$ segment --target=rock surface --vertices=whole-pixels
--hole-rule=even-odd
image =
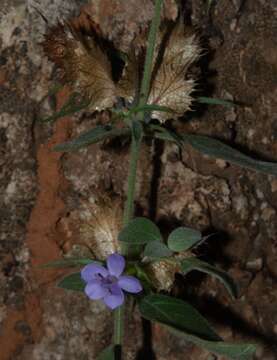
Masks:
[[[64,156],[51,151],[51,147],[104,120],[100,117],[86,114],[59,120],[54,126],[39,123],[37,120],[54,109],[55,102],[43,100],[55,81],[55,72],[43,53],[40,44],[46,28],[45,17],[50,25],[72,14],[76,15],[85,1],[46,0],[3,0],[0,12],[0,172],[1,225],[0,246],[1,267],[0,278],[0,332],[1,360],[57,360],[94,359],[111,338],[111,315],[101,304],[90,302],[83,296],[64,292],[55,288],[55,282],[64,272],[42,269],[38,266],[66,254],[79,242],[66,226],[70,214],[79,207],[81,198],[100,196],[107,190],[123,200],[126,183],[128,154],[126,145],[111,144],[95,145],[85,150]],[[225,339],[233,341],[254,341],[259,343],[256,359],[275,359],[277,355],[277,224],[276,219],[277,197],[277,180],[270,176],[259,174],[204,157],[190,148],[185,148],[181,155],[175,146],[158,144],[154,147],[147,143],[142,152],[137,190],[137,213],[154,216],[165,232],[173,225],[180,224],[196,227],[206,233],[218,233],[198,250],[209,259],[229,271],[240,286],[240,298],[232,303],[218,281],[208,278],[186,280],[176,289],[177,295],[191,297]],[[199,86],[209,95],[233,100],[241,104],[233,109],[221,107],[202,107],[174,124],[182,131],[214,135],[261,158],[277,160],[276,98],[277,64],[276,58],[277,10],[276,2],[259,0],[247,1],[213,1],[210,11],[202,0],[187,0],[182,10],[202,35],[204,48],[209,50],[209,55],[203,56],[200,62]],[[128,48],[136,32],[147,25],[152,15],[153,3],[147,0],[140,2],[117,0],[109,2],[91,0],[95,21],[103,33],[123,49]],[[174,337],[159,326],[153,326],[153,345],[157,359],[224,359],[219,356],[212,357],[205,351]],[[134,335],[127,342],[126,359],[148,357],[142,350],[142,323],[136,312],[125,330]],[[173,20],[177,15],[174,1],[167,1],[164,16]],[[67,99],[66,88],[58,94],[56,100],[58,108]]]

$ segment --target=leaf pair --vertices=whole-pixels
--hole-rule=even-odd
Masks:
[[[176,229],[169,235],[168,242],[168,247],[163,242],[162,236],[159,229],[150,219],[139,217],[130,221],[128,225],[119,233],[119,241],[129,244],[136,245],[145,245],[144,255],[153,258],[162,258],[171,256],[175,252],[187,251],[198,243],[202,238],[201,233],[198,231],[190,228],[182,227]]]
[[[143,255],[151,259],[155,259],[157,260],[171,257],[171,260],[176,263],[177,266],[172,269],[179,269],[184,275],[194,270],[200,271],[216,278],[222,283],[233,298],[236,298],[238,293],[237,288],[232,278],[224,271],[219,269],[214,266],[209,264],[194,257],[184,258],[182,259],[173,257],[175,251],[179,253],[185,252],[198,245],[203,239],[200,231],[185,227],[180,227],[172,231],[168,238],[168,246],[164,243],[159,229],[153,222],[146,218],[134,218],[128,225],[123,228],[119,234],[119,241],[132,245],[145,245]]]

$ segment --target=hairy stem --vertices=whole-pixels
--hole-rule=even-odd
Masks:
[[[145,62],[139,101],[139,105],[142,106],[147,103],[150,87],[152,68],[156,39],[160,23],[160,19],[163,0],[155,0],[155,12],[152,20],[148,38],[148,44]],[[123,222],[126,226],[133,216],[134,210],[135,190],[138,161],[139,157],[141,140],[138,143],[133,134],[132,139],[128,179],[127,199],[125,205]],[[115,346],[122,346],[124,331],[124,306],[119,307],[121,308],[116,309],[114,317],[114,342]],[[128,257],[128,248],[122,246],[121,252]],[[138,116],[138,120],[142,121],[144,117],[144,113],[142,111]]]

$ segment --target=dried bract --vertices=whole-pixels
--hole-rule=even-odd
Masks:
[[[165,258],[158,261],[153,262],[147,265],[145,269],[148,276],[155,288],[159,291],[163,290],[168,292],[172,289],[175,279],[175,274],[181,272],[180,266],[178,262],[185,259],[194,256],[190,251],[181,253],[174,255],[174,262],[173,259],[167,259]]]
[[[83,206],[85,210],[81,223],[80,231],[81,239],[90,249],[94,253],[95,258],[104,260],[110,255],[119,251],[118,235],[122,225],[122,211],[121,204],[117,201],[113,201],[107,197],[105,199],[99,200],[93,204],[89,203],[84,203]]]
[[[102,110],[112,107],[119,96],[126,99],[128,103],[132,102],[138,94],[140,86],[142,72],[140,68],[143,60],[145,49],[143,45],[146,41],[146,33],[142,31],[137,34],[130,49],[122,76],[117,84],[113,81],[110,61],[107,56],[97,44],[95,37],[94,24],[88,13],[84,12],[77,18],[71,19],[64,25],[60,24],[54,28],[50,29],[43,44],[46,54],[60,68],[63,79],[72,86],[72,90],[79,93],[90,100],[90,111]],[[154,111],[151,117],[157,119],[162,123],[169,119],[180,117],[190,109],[192,99],[191,94],[194,88],[195,81],[187,78],[189,67],[200,56],[200,48],[195,34],[185,28],[181,19],[168,36],[165,27],[159,32],[155,52],[155,61],[153,67],[153,76],[150,89],[148,103],[169,108],[169,112]]]
[[[99,111],[113,106],[116,100],[114,83],[112,79],[111,69],[111,65],[105,53],[100,48],[92,37],[85,36],[80,32],[75,30],[73,24],[68,23],[64,25],[59,24],[57,27],[51,29],[47,35],[43,44],[45,51],[50,60],[58,66],[61,71],[62,78],[65,82],[69,83],[74,91],[79,93],[90,100],[90,111],[98,110]]]
[[[151,282],[158,291],[164,290],[169,292],[171,290],[174,283],[175,277],[175,273],[179,272],[180,271],[179,267],[172,263],[166,260],[161,260],[150,264],[146,267],[146,271],[148,276],[151,281]]]
[[[154,111],[151,116],[157,119],[161,122],[165,122],[167,119],[176,118],[182,116],[186,111],[190,110],[192,99],[191,94],[194,88],[195,81],[191,79],[186,79],[190,65],[200,56],[200,48],[197,41],[196,35],[184,28],[183,23],[179,22],[173,30],[165,46],[164,52],[161,61],[159,60],[158,51],[159,46],[156,47],[156,61],[160,61],[159,65],[151,85],[148,103],[166,107],[172,110],[171,112],[164,112]],[[119,94],[124,97],[129,101],[134,98],[137,81],[135,70],[139,67],[134,57],[130,56],[123,73],[123,77],[119,83]],[[162,44],[162,34],[160,34],[158,44]]]
[[[191,103],[192,101],[191,94],[194,88],[194,80],[185,78],[189,67],[199,56],[200,51],[197,43],[195,34],[185,32],[183,24],[179,22],[173,31],[166,46],[162,61],[152,84],[148,102],[154,104],[167,107],[173,110],[175,113],[159,112],[157,111],[152,113],[152,117],[157,119],[161,122],[165,122],[167,119],[181,117],[186,111],[190,110]]]

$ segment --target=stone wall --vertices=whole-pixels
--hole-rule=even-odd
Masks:
[[[68,222],[80,204],[81,199],[98,196],[108,191],[122,199],[126,185],[127,146],[123,144],[94,145],[85,150],[65,156],[52,152],[51,147],[102,121],[106,115],[94,116],[85,113],[58,121],[55,125],[41,124],[38,120],[66,101],[67,89],[59,92],[54,102],[43,99],[56,81],[53,66],[46,58],[40,46],[48,21],[49,25],[78,12],[85,1],[46,0],[3,0],[0,11],[0,179],[1,218],[0,253],[1,261],[0,284],[0,330],[1,360],[95,359],[96,355],[111,339],[111,314],[100,304],[88,301],[84,296],[64,292],[55,288],[55,282],[64,272],[40,269],[40,265],[77,249],[78,239],[67,227]],[[230,301],[225,291],[216,280],[194,277],[187,292],[189,280],[184,283],[178,279],[176,293],[197,299],[198,306],[228,341],[250,340],[259,342],[257,359],[274,360],[277,354],[277,248],[276,235],[277,180],[272,177],[240,169],[223,161],[213,161],[186,147],[181,154],[174,145],[146,144],[143,150],[140,162],[137,203],[138,213],[155,216],[162,228],[167,229],[174,223],[197,227],[205,233],[218,232],[200,251],[209,259],[229,271],[240,285],[240,299],[235,302]],[[277,160],[276,93],[277,68],[276,63],[277,5],[275,1],[217,0],[207,12],[207,1],[181,1],[182,9],[201,35],[205,52],[200,62],[199,87],[205,94],[237,101],[240,105],[230,110],[223,107],[201,107],[175,124],[180,130],[214,135],[259,158]],[[153,5],[151,1],[94,0],[92,4],[96,23],[107,37],[124,50],[128,47],[138,29],[147,25],[152,15]],[[157,359],[210,359],[208,353],[175,338],[158,325],[153,330],[153,341]],[[128,331],[133,337],[126,342],[127,348],[126,359],[133,359],[142,345],[142,324],[136,312],[128,327]],[[167,2],[163,17],[174,19],[178,11],[172,0]],[[141,351],[138,358],[150,356]]]

